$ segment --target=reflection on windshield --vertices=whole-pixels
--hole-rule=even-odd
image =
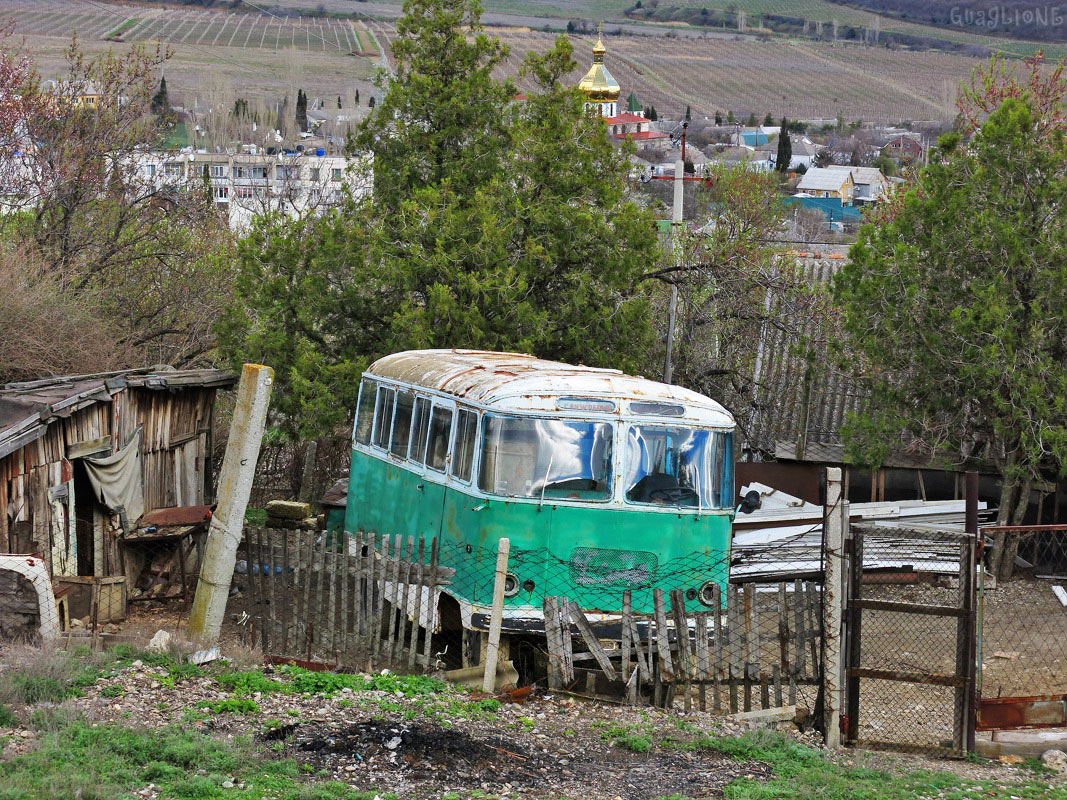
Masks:
[[[505,417],[487,414],[483,419],[483,438],[479,485],[482,490],[506,496],[580,500],[608,500],[611,495],[612,428],[610,424],[561,420]]]
[[[627,434],[625,473],[626,499],[632,502],[698,508],[721,508],[732,503],[732,486],[727,486],[729,471],[726,464],[731,457],[729,433],[670,426],[630,426]]]

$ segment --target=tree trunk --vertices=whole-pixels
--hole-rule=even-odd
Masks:
[[[1017,501],[1019,490],[1019,481],[1008,477],[1010,470],[1006,469],[1002,480],[1001,495],[998,509],[997,526],[1002,526],[1010,524]],[[995,538],[989,562],[989,570],[994,575],[1000,575],[1006,544],[1006,534],[998,533]],[[1015,462],[1015,453],[1009,453],[1008,468]]]
[[[1020,533],[1010,533],[1001,537],[1004,541],[1003,553],[999,568],[996,574],[999,581],[1006,581],[1012,577],[1015,559],[1018,549],[1020,537]],[[1023,525],[1028,508],[1032,484],[1032,478],[1025,478],[1018,487],[1016,501],[1011,515],[1009,525]]]

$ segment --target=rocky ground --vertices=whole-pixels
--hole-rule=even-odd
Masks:
[[[698,798],[721,796],[724,785],[743,777],[760,783],[772,778],[772,767],[756,760],[739,760],[700,743],[708,737],[738,736],[746,729],[742,723],[709,713],[653,710],[588,703],[568,696],[539,693],[490,695],[474,693],[424,677],[318,675],[260,666],[210,665],[202,670],[134,660],[104,668],[99,679],[62,704],[96,722],[112,722],[158,729],[177,724],[227,739],[250,736],[270,753],[293,758],[310,778],[338,780],[353,787],[406,798],[449,798],[487,796],[514,798],[570,797],[585,800],[639,800],[675,796]],[[834,757],[840,764],[878,768],[901,774],[923,769],[954,772],[962,781],[991,781],[1003,785],[1034,778],[1031,770],[990,762],[948,761],[849,751]],[[36,734],[30,725],[0,731],[0,741],[8,741],[1,757],[6,760],[34,748]],[[792,730],[787,735],[818,748],[816,733]],[[144,797],[154,796],[146,785]]]

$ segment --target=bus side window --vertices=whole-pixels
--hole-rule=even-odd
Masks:
[[[406,458],[408,453],[414,398],[410,392],[398,391],[396,398],[396,409],[390,448],[391,453],[402,458]]]
[[[433,409],[428,440],[427,466],[436,471],[445,472],[453,418],[453,413],[451,409],[438,406]]]
[[[477,412],[461,408],[458,412],[456,442],[454,452],[452,468],[452,474],[460,480],[467,483],[471,482],[477,430]]]
[[[369,379],[364,379],[361,385],[354,431],[354,438],[357,443],[368,444],[371,436],[376,398],[377,383]]]
[[[379,391],[373,438],[373,445],[379,448],[385,449],[389,442],[393,412],[395,393],[394,388],[380,387]]]
[[[426,443],[429,423],[430,409],[430,400],[422,397],[417,397],[415,401],[410,448],[408,456],[410,460],[421,464],[425,463]]]

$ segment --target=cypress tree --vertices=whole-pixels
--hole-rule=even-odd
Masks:
[[[340,96],[338,96],[337,99],[337,108],[340,109],[342,108],[342,101]]]
[[[151,99],[151,110],[157,117],[162,118],[169,115],[171,108],[166,85],[165,76],[162,76],[158,90]]]
[[[792,158],[791,142],[787,128],[787,120],[783,117],[781,123],[776,161],[776,167],[779,172],[787,172]]]
[[[714,119],[717,126],[722,126],[723,122],[723,117],[721,111],[716,111]]]
[[[308,132],[307,101],[307,96],[302,90],[298,90],[298,94],[296,106],[295,120],[298,127],[301,132]]]
[[[691,107],[687,105],[686,111],[685,114],[685,120],[687,121],[691,121],[692,117],[691,116]]]

